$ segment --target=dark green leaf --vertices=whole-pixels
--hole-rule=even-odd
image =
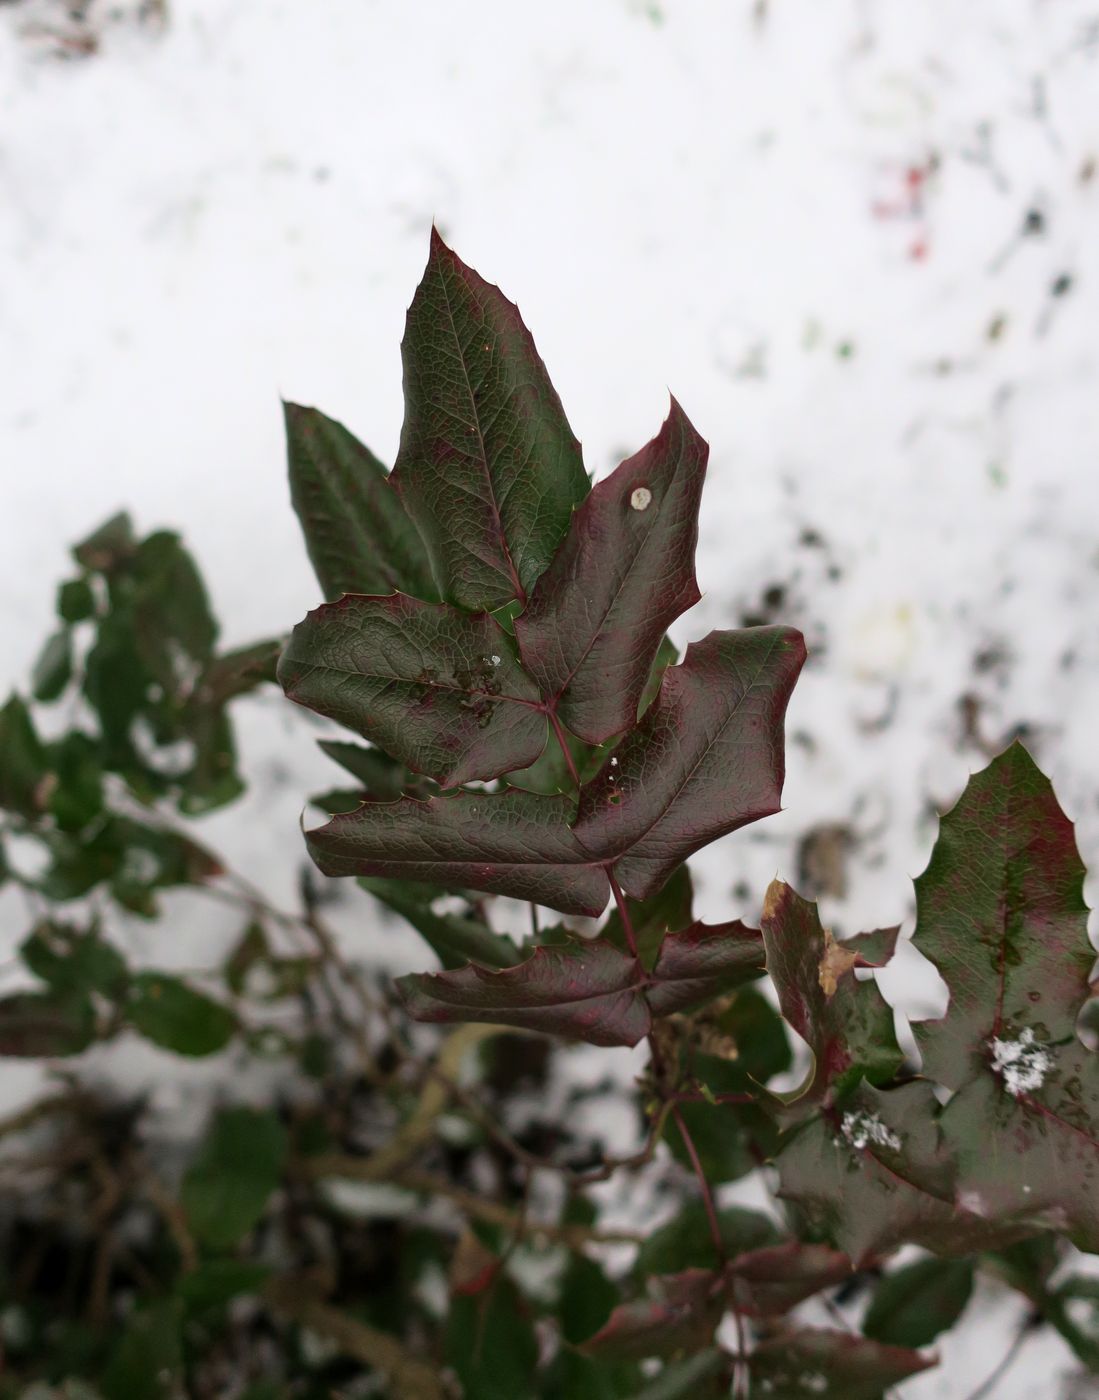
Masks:
[[[181,1331],[181,1308],[177,1300],[169,1299],[148,1305],[131,1315],[120,1338],[113,1348],[111,1358],[100,1383],[105,1400],[175,1400],[180,1392],[183,1362]]]
[[[491,1287],[475,1295],[456,1295],[452,1297],[445,1332],[445,1355],[447,1364],[453,1367],[463,1385],[465,1395],[478,1400],[533,1400],[538,1349],[533,1327],[516,1289],[508,1278],[499,1276]]]
[[[271,1273],[269,1266],[246,1259],[215,1258],[203,1260],[196,1269],[181,1278],[176,1287],[177,1294],[191,1311],[198,1312],[221,1307],[238,1297],[257,1294]]]
[[[253,1229],[265,1211],[269,1197],[280,1180],[286,1152],[286,1134],[273,1112],[234,1107],[218,1113],[196,1159],[184,1177],[180,1198],[192,1232],[200,1242],[214,1249],[225,1249],[237,1243]]]
[[[935,1360],[908,1349],[886,1346],[868,1339],[844,1333],[805,1329],[774,1336],[760,1343],[752,1353],[750,1363],[753,1393],[757,1390],[772,1400],[874,1400],[879,1400],[885,1390],[935,1364]]]
[[[811,1049],[814,1064],[805,1083],[794,1097],[807,1105],[836,1094],[861,1077],[878,1084],[893,1078],[904,1059],[895,1038],[893,1013],[873,981],[858,982],[853,970],[868,963],[861,955],[858,939],[839,944],[821,924],[816,905],[802,899],[791,887],[775,880],[766,894],[761,925],[767,952],[767,969],[775,985],[784,1017]]]
[[[49,786],[46,753],[36,731],[28,709],[19,696],[13,694],[0,712],[0,807],[33,819],[41,813],[49,796]]]
[[[128,559],[134,551],[137,543],[129,515],[125,512],[119,512],[72,549],[73,556],[83,567],[98,572],[109,572]]]
[[[0,1056],[40,1059],[78,1055],[89,1046],[95,1036],[95,1021],[92,1007],[84,996],[52,992],[16,992],[0,999]]]
[[[616,875],[627,893],[642,900],[658,891],[678,864],[702,846],[746,824],[778,811],[784,771],[782,735],[784,711],[806,653],[800,633],[786,627],[770,627],[711,633],[703,642],[691,644],[681,665],[666,669],[658,699],[608,760],[598,776],[582,788],[575,834],[595,859],[614,860]]]
[[[57,600],[57,613],[62,620],[70,624],[79,622],[91,617],[95,611],[95,597],[92,587],[85,578],[77,578],[63,583],[59,586]]]
[[[564,1339],[572,1344],[582,1343],[604,1327],[619,1299],[619,1290],[608,1278],[598,1263],[579,1253],[572,1253],[563,1275],[558,1313]]]
[[[345,593],[379,595],[400,592],[428,600],[438,599],[424,546],[381,462],[339,423],[314,409],[284,402],[291,497],[317,577],[326,597],[333,601]]]
[[[162,1048],[184,1055],[203,1056],[222,1050],[237,1030],[236,1019],[228,1009],[193,989],[177,978],[163,974],[148,972],[137,975],[133,980],[127,1011],[130,1022],[139,1033]]]
[[[402,348],[406,413],[393,480],[424,540],[444,598],[468,609],[491,609],[528,594],[556,551],[575,507],[589,491],[579,447],[518,310],[455,255],[433,229],[427,269],[409,310]]]
[[[86,734],[72,730],[50,745],[48,751],[49,765],[58,778],[49,795],[48,809],[64,832],[77,832],[84,828],[103,810],[103,774],[98,743]]]
[[[1087,938],[1087,906],[1083,897],[1084,868],[1077,851],[1072,824],[1059,807],[1051,786],[1019,742],[972,778],[955,808],[942,819],[939,837],[926,871],[916,880],[917,926],[913,943],[935,964],[951,992],[945,1018],[915,1026],[926,1074],[953,1089],[986,1075],[994,1038],[1017,1039],[1028,1027],[1039,1043],[1064,1041],[1074,1035],[1077,1015],[1086,998],[1095,952]]]
[[[716,1268],[720,1262],[716,1256],[707,1213],[701,1200],[688,1202],[673,1219],[650,1234],[641,1244],[636,1263],[637,1272],[642,1276],[679,1272],[691,1268]],[[773,1220],[758,1212],[739,1207],[730,1207],[719,1212],[718,1218],[726,1254],[733,1256],[777,1243],[781,1233]]]
[[[470,614],[396,594],[382,598],[351,595],[313,611],[295,628],[279,662],[278,677],[289,698],[360,733],[412,768],[450,787],[474,779],[487,780],[535,762],[546,743],[547,723],[536,687],[520,665],[511,639],[488,614]]]
[[[432,901],[442,892],[434,888],[397,880],[363,877],[359,882],[362,887],[408,921],[424,938],[446,968],[457,968],[470,961],[498,968],[514,966],[521,956],[511,939],[494,933],[483,923],[473,917],[436,913],[432,908]]]
[[[94,930],[84,930],[52,921],[46,921],[37,925],[20,947],[20,954],[28,969],[57,992],[85,995],[94,991],[110,998],[118,995],[124,987],[128,976],[127,966],[120,953]]]
[[[597,744],[633,725],[664,629],[700,597],[694,572],[697,520],[708,449],[673,398],[669,415],[658,436],[593,490],[573,514],[566,537],[515,624],[523,660],[545,697],[552,698],[565,725],[587,742]]]
[[[63,627],[48,638],[35,662],[32,674],[32,690],[34,698],[41,702],[51,702],[61,695],[70,681],[72,673],[72,644],[69,630]]]
[[[972,1261],[926,1258],[888,1273],[878,1285],[862,1325],[865,1335],[881,1342],[916,1348],[927,1345],[957,1322],[967,1305],[972,1291],[974,1269]]]

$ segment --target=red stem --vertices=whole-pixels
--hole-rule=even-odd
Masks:
[[[572,781],[579,790],[580,784],[579,774],[567,742],[564,730],[554,708],[548,706],[546,712],[563,755]]]
[[[640,967],[641,962],[635,934],[625,897],[617,878],[608,867],[607,875],[619,914],[627,944],[631,954]],[[640,968],[644,974],[644,967]]]

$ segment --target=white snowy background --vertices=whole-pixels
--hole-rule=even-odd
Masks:
[[[392,460],[402,419],[398,342],[434,219],[459,253],[518,302],[598,475],[656,433],[672,389],[713,448],[698,561],[704,601],[675,628],[678,642],[750,617],[800,624],[813,655],[790,708],[786,812],[697,860],[701,913],[754,917],[772,875],[822,889],[825,914],[842,934],[911,918],[911,882],[967,776],[1018,732],[1051,775],[1099,881],[1099,6],[1095,0],[519,0],[170,0],[170,8],[89,4],[76,17],[58,0],[0,6],[0,691],[26,682],[72,542],[121,506],[144,528],[178,527],[203,566],[228,644],[284,631],[319,599],[285,490],[279,395],[322,407]],[[255,785],[248,803],[205,821],[198,832],[287,902],[292,898],[302,795],[330,782],[307,720],[272,697],[245,707],[242,764]],[[1021,1308],[984,1285],[938,1370],[901,1388],[906,1400],[963,1400],[1006,1349]],[[115,930],[136,959],[192,969],[216,959],[236,929],[221,917],[163,932],[138,923]],[[1072,1358],[1054,1335],[1036,1334],[994,1396],[1071,1395]],[[425,955],[358,902],[342,920],[351,952],[405,971]],[[891,1001],[926,1014],[942,1004],[935,978],[910,949],[881,980]],[[164,1112],[204,1104],[228,1072],[223,1062],[163,1085]],[[143,1088],[164,1079],[166,1058],[134,1046],[109,1072]],[[0,1089],[4,1107],[36,1092],[38,1071],[5,1063]],[[24,935],[20,905],[2,902],[2,960]]]

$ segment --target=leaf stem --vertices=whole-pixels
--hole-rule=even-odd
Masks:
[[[546,712],[555,736],[561,749],[564,758],[571,778],[578,790],[580,786],[580,777],[563,728],[555,709],[551,706],[547,706]]]
[[[673,1103],[672,1116],[679,1131],[700,1187],[715,1252],[721,1266],[727,1261],[727,1255],[714,1202],[712,1189],[707,1179],[693,1139],[678,1105]]]
[[[640,967],[641,961],[635,933],[625,897],[620,885],[612,870],[608,867],[607,875],[622,925],[627,944],[631,954]],[[640,971],[644,972],[643,966]]]

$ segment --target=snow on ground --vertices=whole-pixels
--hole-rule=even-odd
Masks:
[[[172,0],[167,25],[93,2],[82,25],[51,0],[0,10],[0,594],[0,686],[23,682],[48,622],[68,543],[123,504],[143,527],[180,527],[204,566],[230,642],[284,630],[318,599],[284,489],[279,394],[323,406],[391,459],[401,420],[399,340],[433,216],[460,253],[518,300],[597,473],[655,433],[672,388],[713,448],[698,567],[706,598],[675,630],[681,642],[737,618],[781,618],[805,628],[814,656],[791,707],[786,812],[699,858],[702,912],[753,915],[773,874],[823,890],[825,914],[841,933],[907,918],[941,810],[1008,735],[1021,731],[1053,778],[1095,868],[1087,893],[1099,898],[1099,393],[1099,4],[1094,0],[721,0],[559,0],[555,5],[378,0]],[[203,831],[260,881],[290,899],[302,792],[328,781],[301,716],[267,701],[250,707],[243,758],[258,782],[248,806],[208,820]],[[1001,1353],[1012,1313],[989,1296],[935,1371],[903,1389],[911,1400],[964,1396]],[[1011,1400],[1071,1368],[1060,1343],[1039,1335],[995,1395]],[[942,990],[910,949],[882,981],[893,1001],[927,1013]],[[349,945],[404,969],[421,957],[355,909]],[[215,955],[231,924],[195,924],[170,952],[185,967]],[[33,1070],[5,1067],[5,1102],[33,1092]],[[150,929],[128,929],[136,955],[166,961]],[[21,936],[10,904],[1,955]],[[155,1077],[135,1060],[117,1073]]]

